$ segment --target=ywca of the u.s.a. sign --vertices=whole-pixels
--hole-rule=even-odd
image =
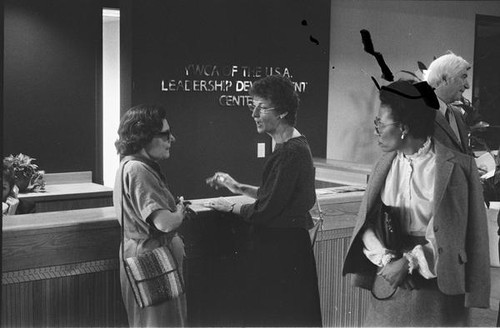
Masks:
[[[196,92],[217,93],[217,101],[219,105],[224,107],[247,106],[251,101],[248,91],[254,81],[263,77],[271,75],[281,75],[291,79],[296,91],[300,93],[305,93],[309,82],[301,81],[297,82],[292,80],[293,77],[288,67],[258,66],[224,65],[198,64],[190,64],[184,67],[184,74],[181,78],[165,79],[161,80],[161,90],[164,92]]]

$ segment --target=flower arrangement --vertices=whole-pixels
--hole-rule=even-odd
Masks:
[[[17,155],[11,155],[4,158],[4,164],[12,167],[15,175],[15,179],[17,187],[19,188],[19,192],[35,192],[44,191],[45,185],[44,176],[44,171],[40,171],[37,164],[31,163],[36,159],[24,154],[20,153]]]

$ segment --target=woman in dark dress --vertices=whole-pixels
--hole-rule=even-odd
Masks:
[[[308,230],[313,224],[309,211],[315,203],[314,169],[310,149],[306,139],[295,127],[299,99],[290,80],[281,76],[269,76],[255,82],[249,91],[254,101],[250,107],[258,132],[270,135],[276,144],[274,151],[268,158],[265,165],[260,187],[239,183],[226,173],[218,172],[206,182],[216,188],[225,187],[234,193],[248,196],[256,200],[251,204],[233,204],[222,198],[212,202],[209,206],[219,211],[237,214],[252,225],[254,232],[254,248],[250,253],[246,278],[246,326],[322,326],[315,261]]]

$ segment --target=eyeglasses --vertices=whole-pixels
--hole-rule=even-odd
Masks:
[[[401,122],[397,122],[385,123],[386,124],[381,123],[381,121],[379,117],[376,117],[374,121],[375,129],[376,132],[379,136],[380,134],[380,130],[388,126],[396,124],[398,124]]]
[[[172,134],[170,130],[166,130],[168,131],[159,132],[154,135],[156,137],[163,138],[161,139],[168,140],[172,138]]]
[[[273,110],[277,108],[278,107],[262,108],[258,108],[262,105],[260,104],[257,105],[257,106],[253,104],[248,104],[248,107],[251,112],[254,113],[255,110],[258,109],[259,109],[259,115],[267,114],[268,113]]]

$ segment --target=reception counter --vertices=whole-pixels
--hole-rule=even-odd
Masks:
[[[44,177],[46,183],[44,192],[19,193],[19,200],[29,202],[33,204],[36,213],[45,212],[102,207],[112,206],[112,188],[97,184],[92,182],[92,172],[70,172],[66,173],[58,173],[46,174]]]
[[[126,317],[121,299],[118,275],[118,256],[120,229],[112,207],[97,208],[32,214],[5,217],[3,223],[2,326],[126,326]],[[180,230],[186,244],[186,281],[188,301],[188,318],[190,326],[237,326],[240,322],[239,312],[245,310],[238,307],[239,278],[242,273],[239,263],[247,247],[248,225],[231,215],[219,213],[202,206],[207,200],[193,200],[192,208],[199,214],[189,220],[185,220]],[[360,326],[368,297],[367,293],[351,287],[348,278],[341,277],[341,268],[363,192],[361,186],[317,189],[318,198],[325,216],[324,230],[320,232],[314,249],[317,261],[323,321],[325,326]],[[249,200],[241,196],[229,197],[242,202]]]

